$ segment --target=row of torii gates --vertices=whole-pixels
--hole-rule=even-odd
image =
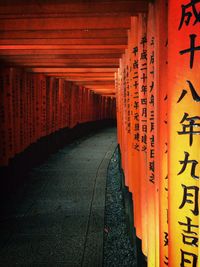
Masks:
[[[143,0],[63,1],[59,0],[39,1],[8,0],[0,2],[0,59],[1,63],[0,84],[0,161],[2,166],[9,165],[9,160],[42,137],[66,127],[73,127],[78,123],[100,120],[117,117],[118,140],[122,157],[122,166],[125,176],[125,182],[133,196],[134,212],[134,225],[137,235],[142,241],[142,249],[149,266],[200,267],[199,230],[200,221],[199,210],[200,110],[199,102],[200,98],[200,0],[163,0],[147,1]],[[114,111],[117,102],[117,112]]]

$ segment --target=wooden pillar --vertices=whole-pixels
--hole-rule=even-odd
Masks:
[[[175,0],[177,1],[169,1],[169,18],[168,22],[169,32],[169,68],[168,83],[169,99],[168,106],[169,128],[169,203],[169,267],[183,266],[192,267],[200,266],[197,263],[199,255],[198,247],[199,243],[199,167],[200,154],[199,152],[200,142],[200,84],[199,67],[200,57],[199,4],[195,1]]]

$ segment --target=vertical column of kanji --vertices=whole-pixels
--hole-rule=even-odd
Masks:
[[[120,70],[118,67],[118,70],[115,75],[115,86],[116,90],[117,106],[117,138],[120,149],[120,153],[121,152],[122,146],[122,99],[121,95],[120,78]]]
[[[157,143],[157,146],[155,147],[156,157],[156,163],[155,168],[156,170],[155,177],[159,182],[159,219],[160,223],[159,227],[160,249],[160,266],[163,267],[168,265],[168,151],[167,147],[168,139],[167,128],[168,130],[167,117],[167,113],[168,89],[167,85],[168,77],[167,79],[168,72],[167,68],[168,52],[167,46],[168,32],[167,18],[168,16],[167,0],[158,0],[156,7],[156,34],[155,45],[156,49],[155,54],[155,79],[157,90],[157,113],[155,109],[157,117],[157,138],[155,144]]]
[[[139,135],[140,137],[139,130],[139,93],[138,74],[139,76],[138,69],[138,17],[131,17],[130,46],[131,53],[130,56],[130,79],[129,86],[130,84],[131,110],[131,130],[132,142],[131,147],[132,147],[131,180],[133,196],[134,220],[134,224],[136,229],[136,233],[139,238],[141,238],[142,231],[141,218],[141,213],[140,190],[140,183],[139,160]]]
[[[125,94],[124,81],[125,77],[124,72],[124,55],[123,55],[120,61],[120,89],[121,93],[122,109],[121,108],[122,114],[122,136],[121,143],[121,160],[122,168],[124,171],[125,177],[126,175],[125,170],[126,154],[126,148],[125,150],[126,143],[125,128],[126,120],[125,122],[126,115],[125,117],[126,111],[126,103]],[[124,182],[127,184],[127,181]]]
[[[132,130],[131,124],[133,123],[131,116],[131,111],[132,111],[131,107],[133,104],[132,87],[131,83],[132,79],[131,75],[132,67],[132,40],[131,31],[132,30],[128,31],[128,48],[125,55],[126,57],[126,88],[127,108],[127,114],[126,112],[127,120],[126,130],[127,134],[127,172],[129,184],[129,189],[133,194],[133,177],[132,173],[133,163],[132,159],[133,153],[132,149],[133,141],[132,134],[131,130]]]
[[[126,160],[127,166],[126,165],[127,170],[127,179],[129,182],[129,191],[133,192],[132,191],[132,177],[131,173],[132,169],[132,145],[131,126],[131,99],[130,82],[130,78],[131,58],[131,46],[130,29],[128,32],[128,47],[125,54],[126,60],[126,85],[125,83],[126,88],[127,110],[126,114],[127,120],[126,128],[127,142],[127,162]]]
[[[198,266],[198,262],[199,232],[199,174],[200,169],[199,165],[200,157],[199,149],[200,145],[200,78],[199,74],[200,66],[200,1],[178,0],[169,2],[169,19],[168,23],[169,35],[169,73],[169,103],[168,107],[169,113],[169,188],[169,266],[181,266],[194,267]]]
[[[115,74],[115,84],[116,100],[116,107],[117,123],[117,137],[118,143],[120,146],[121,140],[121,115],[120,117],[121,113],[120,106],[121,106],[120,99],[119,82],[118,81],[119,79],[118,70]]]
[[[127,62],[128,58],[127,51],[126,49],[124,56],[123,54],[123,92],[124,98],[123,96],[124,104],[124,110],[123,114],[124,118],[123,137],[124,155],[124,165],[123,165],[125,177],[125,183],[129,188],[129,184],[128,165],[128,89],[127,85],[128,77],[128,68]]]
[[[120,144],[121,160],[121,166],[123,166],[123,152],[122,154],[123,150],[123,102],[122,85],[122,59],[120,59],[120,62],[118,70],[118,90],[119,98],[118,96],[119,102],[119,110],[120,126],[121,126],[120,129]]]
[[[158,263],[156,259],[158,258],[159,250],[159,246],[156,245],[159,240],[157,233],[156,235],[159,224],[158,218],[160,218],[155,214],[158,210],[158,182],[155,178],[155,160],[155,146],[157,138],[156,131],[156,111],[157,109],[155,77],[155,66],[154,62],[155,58],[155,11],[155,7],[153,3],[149,3],[147,25],[147,178],[146,182],[148,205],[147,203],[148,233],[147,243],[148,243],[147,251],[149,266],[155,267]]]
[[[145,14],[139,14],[138,23],[138,74],[139,72],[138,79],[139,105],[139,141],[140,173],[140,195],[141,207],[145,206],[147,202],[147,172],[146,168],[147,164],[147,31],[147,23]],[[141,217],[142,228],[145,234],[146,225],[147,221],[142,218],[143,214],[141,211]],[[138,236],[141,238],[143,236]]]

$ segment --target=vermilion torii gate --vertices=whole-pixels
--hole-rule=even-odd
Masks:
[[[200,109],[199,105],[200,95],[199,73],[200,67],[200,0],[161,0],[147,1],[143,0],[69,1],[56,0],[40,1],[7,0],[0,3],[0,59],[1,63],[0,84],[0,166],[8,165],[10,159],[40,138],[67,127],[73,128],[77,123],[81,123],[115,117],[115,98],[117,103],[117,118],[118,138],[122,159],[122,166],[125,176],[125,182],[133,196],[134,224],[137,236],[142,242],[142,251],[147,258],[148,266],[200,267],[199,232],[200,219],[199,212],[199,183]]]

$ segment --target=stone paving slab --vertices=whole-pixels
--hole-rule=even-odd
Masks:
[[[106,177],[108,164],[116,146],[116,128],[108,128],[89,137],[78,141],[62,149],[56,153],[50,156],[48,160],[38,167],[34,168],[30,173],[25,184],[13,199],[8,199],[7,206],[1,209],[0,228],[0,266],[71,266],[102,266],[103,248],[103,239],[105,196]]]

